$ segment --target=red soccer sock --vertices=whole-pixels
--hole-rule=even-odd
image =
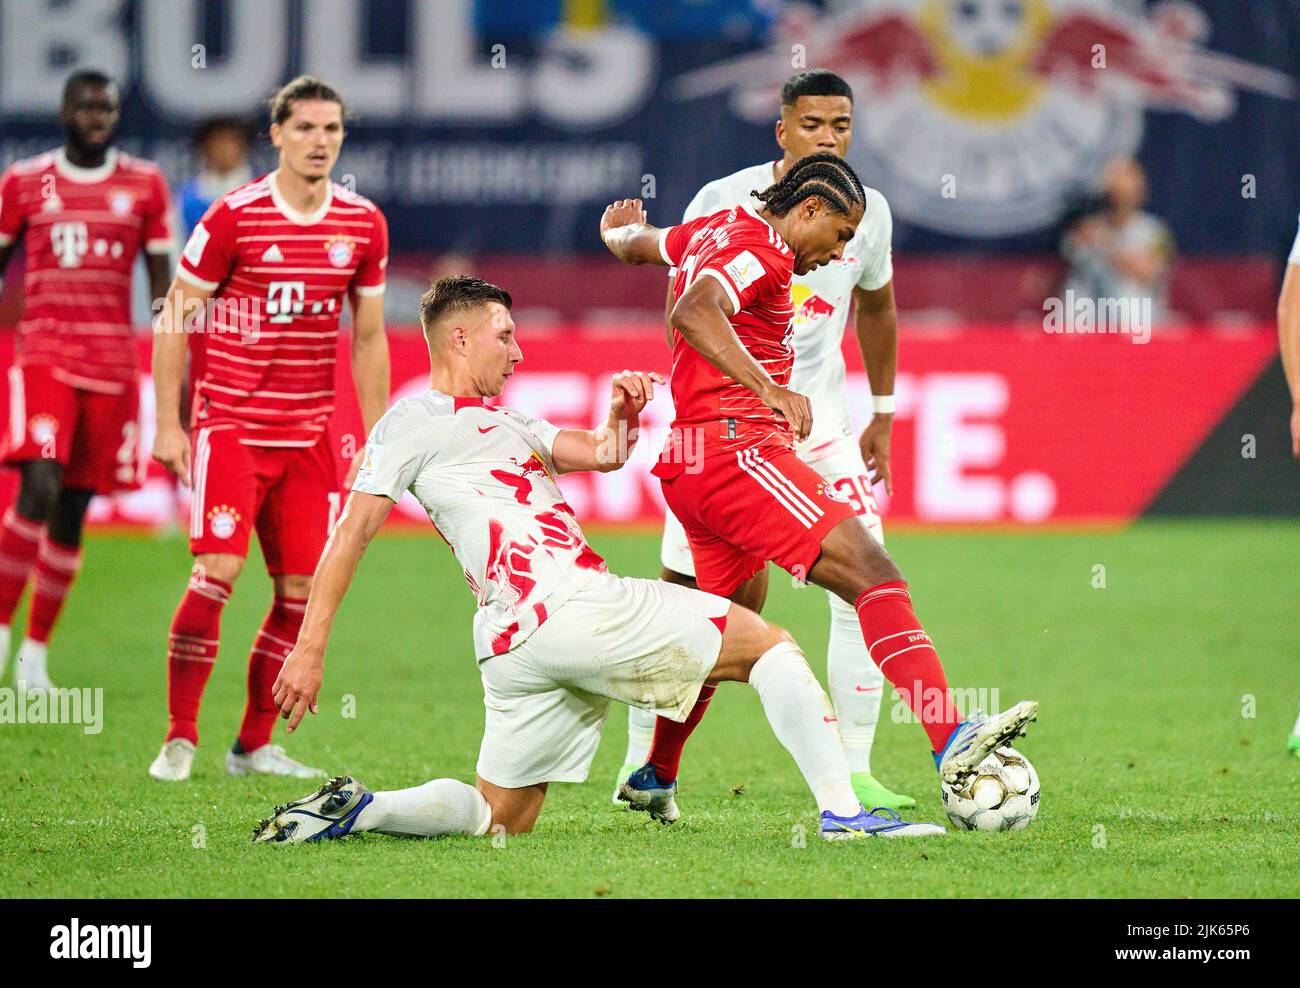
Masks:
[[[169,637],[168,660],[168,698],[170,725],[166,740],[181,737],[198,744],[197,718],[202,695],[217,655],[221,612],[231,593],[231,586],[219,580],[194,575],[191,580],[174,616]]]
[[[248,697],[238,739],[242,751],[250,752],[270,742],[278,710],[274,702],[272,688],[285,660],[296,642],[306,609],[306,600],[276,596],[252,647],[247,679]]]
[[[71,546],[51,541],[47,536],[41,543],[35,566],[33,581],[33,595],[29,618],[28,639],[41,643],[47,643],[64,604],[67,595],[81,565],[82,553],[80,546]]]
[[[859,596],[855,605],[869,653],[884,675],[920,720],[935,751],[941,750],[960,721],[946,679],[945,672],[930,638],[915,615],[905,581],[890,581],[868,589]]]
[[[648,761],[660,781],[666,783],[676,781],[684,744],[702,718],[716,689],[716,684],[705,684],[701,689],[697,700],[685,722],[679,723],[661,716],[656,718],[653,739]]]
[[[44,525],[19,516],[11,506],[0,522],[0,625],[8,626],[26,585],[33,565],[37,557]]]

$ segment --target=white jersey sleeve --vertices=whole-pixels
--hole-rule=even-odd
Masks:
[[[866,193],[866,210],[861,224],[866,250],[861,274],[856,285],[867,291],[875,291],[885,286],[893,278],[892,259],[892,216],[887,202],[882,194],[875,189],[867,188]]]
[[[367,441],[362,464],[353,483],[352,490],[387,497],[395,502],[414,484],[421,471],[436,460],[446,436],[446,422],[432,418],[413,402],[401,401],[388,411],[374,426]]]
[[[1294,265],[1300,265],[1300,230],[1298,232],[1288,259],[1288,263]]]

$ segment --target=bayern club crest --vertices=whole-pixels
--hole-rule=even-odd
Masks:
[[[1283,73],[1207,49],[1211,23],[1202,9],[1187,0],[1163,0],[1146,11],[1122,0],[873,0],[825,17],[797,4],[786,9],[769,49],[724,60],[680,76],[673,85],[678,99],[695,99],[728,91],[733,111],[752,123],[770,125],[778,110],[780,87],[792,72],[791,51],[802,52],[804,67],[830,69],[852,85],[858,106],[849,160],[869,184],[881,190],[898,218],[946,234],[983,237],[1023,234],[1055,223],[1072,196],[1094,183],[1109,158],[1133,155],[1141,141],[1146,110],[1178,111],[1210,123],[1232,115],[1239,90],[1295,100],[1295,83]]]
[[[214,507],[207,514],[210,533],[216,538],[224,540],[234,535],[240,518],[239,512],[231,506],[223,504]]]
[[[110,210],[115,216],[124,217],[131,214],[134,204],[134,198],[130,193],[123,191],[114,191],[109,197],[108,201]]]
[[[850,498],[848,493],[829,483],[824,481],[818,483],[817,493],[831,501],[838,503],[846,504],[850,503]]]
[[[329,263],[336,268],[345,268],[352,262],[355,252],[355,244],[351,238],[344,236],[335,236],[326,241],[325,246]]]

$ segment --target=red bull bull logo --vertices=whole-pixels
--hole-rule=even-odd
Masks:
[[[800,284],[794,284],[791,291],[792,303],[794,311],[794,322],[796,326],[809,322],[824,320],[830,317],[834,312],[833,304],[804,285]]]
[[[1146,109],[1177,110],[1211,122],[1234,113],[1237,91],[1251,91],[1294,100],[1295,84],[1288,75],[1208,50],[1209,22],[1202,10],[1186,0],[1164,0],[1145,14],[1115,0],[878,0],[834,17],[818,18],[803,7],[786,15],[770,52],[746,55],[688,73],[677,80],[676,92],[683,99],[729,90],[734,110],[755,122],[768,122],[789,69],[791,45],[803,46],[809,67],[825,67],[845,77],[871,112],[858,114],[850,160],[886,196],[897,216],[924,227],[957,235],[996,236],[1023,233],[1054,223],[1072,191],[1095,180],[1107,159],[1134,154],[1141,140]]]

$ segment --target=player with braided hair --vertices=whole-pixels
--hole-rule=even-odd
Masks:
[[[783,216],[800,202],[812,195],[819,195],[836,212],[847,215],[854,206],[865,212],[866,204],[865,190],[853,169],[842,159],[830,153],[819,153],[802,158],[778,180],[764,190],[752,190],[751,194],[765,205],[768,211],[777,216]]]
[[[884,524],[874,493],[876,484],[893,494],[890,456],[899,337],[891,254],[892,218],[888,202],[879,191],[861,186],[852,170],[839,167],[852,143],[854,96],[848,82],[828,70],[816,69],[793,74],[782,89],[774,136],[782,155],[703,184],[685,209],[683,223],[740,203],[763,204],[783,215],[792,203],[788,193],[810,168],[817,170],[821,195],[864,202],[864,216],[840,260],[792,279],[794,362],[789,386],[808,397],[813,409],[814,429],[794,451],[830,488],[847,498],[859,523],[873,539],[884,544]],[[855,609],[836,595],[827,591],[829,624],[826,653],[827,686],[838,718],[854,789],[864,805],[903,810],[915,807],[915,800],[877,779],[872,759],[884,690],[884,678],[867,654]],[[661,545],[662,581],[694,588],[695,570],[685,530],[670,510],[665,512]],[[657,722],[640,708],[628,707],[627,750],[613,789],[615,803],[624,779],[647,760]],[[843,342],[851,326],[871,388],[870,415],[859,433],[850,406]],[[672,347],[675,270],[669,269],[665,318]]]
[[[795,455],[794,444],[807,438],[813,427],[811,402],[789,387],[794,360],[792,278],[841,260],[865,213],[866,196],[850,165],[832,154],[812,154],[799,159],[753,203],[743,202],[670,228],[650,226],[640,200],[622,200],[607,207],[600,224],[602,238],[614,256],[629,264],[654,263],[678,269],[674,280],[672,392],[675,410],[672,434],[655,468],[668,505],[686,531],[698,587],[759,611],[766,597],[768,560],[853,605],[867,652],[924,726],[942,780],[959,785],[992,750],[1015,739],[1036,715],[1037,703],[1023,702],[996,716],[963,718],[956,711],[936,649],[917,619],[902,574],[883,547],[858,520],[848,497]],[[620,798],[664,823],[677,819],[676,777],[683,746],[707,707],[713,691],[705,688],[684,723],[657,719],[648,761],[620,786]],[[822,831],[865,829],[875,817],[838,818],[822,813]],[[825,720],[838,720],[828,707]]]

